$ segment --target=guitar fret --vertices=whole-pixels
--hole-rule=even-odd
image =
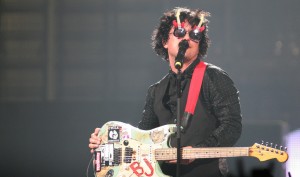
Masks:
[[[249,148],[245,147],[242,148],[238,147],[232,147],[230,148],[196,148],[186,149],[182,150],[182,157],[183,159],[202,158],[211,158],[230,157],[245,156],[249,156]],[[158,160],[169,160],[176,159],[177,157],[177,150],[174,148],[170,148],[166,149],[156,149],[155,152],[155,159]]]

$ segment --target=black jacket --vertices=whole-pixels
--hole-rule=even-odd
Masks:
[[[198,102],[196,106],[195,113],[191,121],[190,127],[182,135],[181,146],[206,147],[224,147],[233,146],[240,136],[242,127],[241,122],[241,115],[238,91],[235,87],[233,82],[225,71],[209,63],[205,72]],[[164,78],[149,88],[143,113],[143,117],[139,124],[139,128],[147,130],[152,129],[167,124],[173,123],[176,118],[176,74],[170,71]],[[203,159],[194,161],[191,165],[182,165],[182,177],[192,177],[201,176],[205,177],[214,176],[220,176],[218,159]],[[200,59],[197,59],[184,71],[181,83],[182,87],[181,110],[182,115],[184,111],[191,79],[195,66],[199,63]],[[164,173],[175,177],[176,166],[177,165],[163,164],[162,169]],[[171,144],[176,147],[175,138],[173,138]]]

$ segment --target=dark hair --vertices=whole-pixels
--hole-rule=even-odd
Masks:
[[[210,15],[209,13],[202,10],[197,9],[193,10],[187,8],[183,8],[177,7],[165,13],[164,14],[160,19],[160,23],[158,27],[153,31],[152,38],[152,47],[158,55],[163,57],[163,59],[167,61],[168,59],[168,53],[167,49],[164,48],[164,44],[168,41],[169,37],[169,33],[171,29],[173,24],[173,20],[176,20],[176,16],[175,16],[178,9],[180,9],[181,13],[180,14],[180,20],[181,22],[187,20],[192,26],[197,25],[200,23],[199,14],[203,14],[204,13],[206,17]],[[202,33],[201,41],[199,43],[199,57],[203,57],[206,56],[207,50],[210,44],[210,40],[207,33],[208,31],[208,20],[205,18],[202,26],[205,25],[205,29]]]

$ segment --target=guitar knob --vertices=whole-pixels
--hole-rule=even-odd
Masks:
[[[277,149],[277,143],[275,146],[275,149]]]
[[[280,146],[280,150],[282,151],[282,146]]]
[[[261,144],[263,145],[264,143],[263,139]]]
[[[285,147],[285,151],[287,151],[287,147]]]
[[[270,143],[270,147],[272,148],[273,147],[273,143]]]
[[[126,140],[122,143],[126,146],[128,146],[129,143],[128,140]]]
[[[268,142],[266,142],[266,146],[268,146]]]

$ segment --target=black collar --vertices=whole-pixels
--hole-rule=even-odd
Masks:
[[[200,61],[200,58],[199,57],[191,63],[185,70],[182,74],[182,77],[185,78],[191,78],[194,70],[196,66]],[[169,75],[176,78],[176,73],[171,70],[169,70]]]

